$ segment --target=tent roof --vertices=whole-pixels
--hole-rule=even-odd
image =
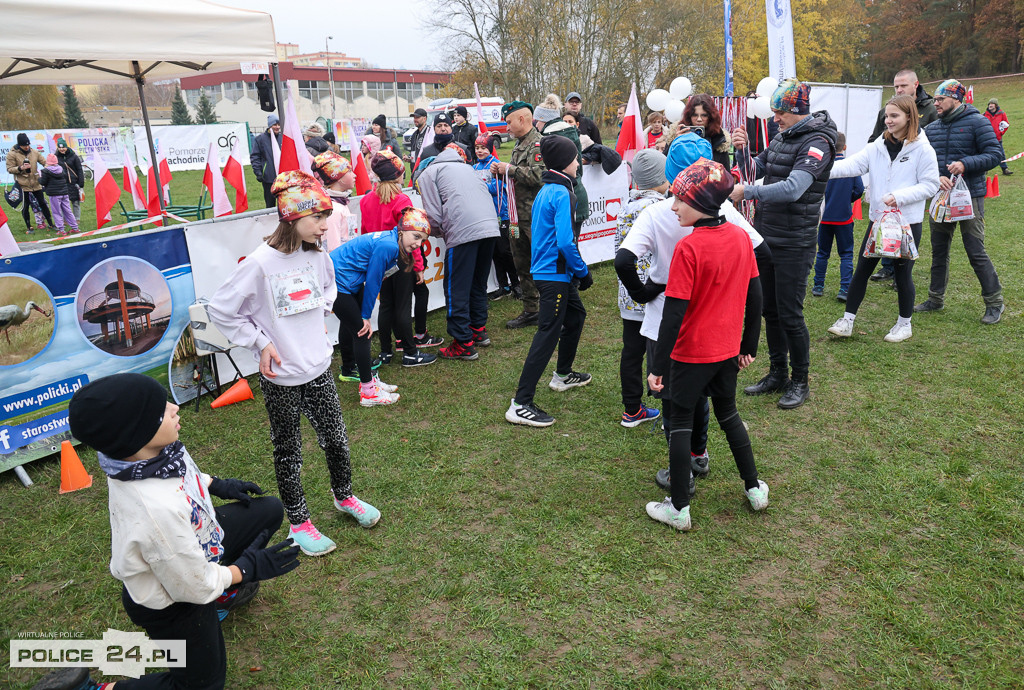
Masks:
[[[0,0],[0,84],[59,84],[114,83],[132,78],[134,60],[148,81],[179,78],[201,71],[218,71],[238,68],[240,61],[276,62],[275,34],[271,17],[268,13],[227,7],[203,0],[175,0],[168,2],[147,0]]]

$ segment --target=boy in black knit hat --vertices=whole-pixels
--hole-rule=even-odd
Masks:
[[[549,385],[552,390],[561,391],[589,384],[592,376],[572,369],[586,314],[579,292],[588,289],[593,283],[593,278],[576,245],[572,226],[576,202],[573,185],[579,163],[575,144],[565,137],[544,137],[540,144],[541,157],[548,170],[542,174],[542,187],[533,203],[531,223],[531,271],[540,296],[538,327],[522,371],[517,392],[504,416],[509,423],[540,427],[551,426],[556,420],[533,403],[537,384],[556,347],[559,352],[556,368]]]
[[[117,681],[116,688],[167,687],[224,688],[226,671],[225,645],[220,623],[229,611],[254,598],[260,582],[296,569],[299,549],[288,540],[266,548],[269,538],[282,524],[283,504],[274,496],[249,497],[264,492],[255,483],[203,475],[179,439],[178,407],[168,402],[164,388],[150,377],[139,374],[118,374],[93,381],[76,392],[68,406],[71,435],[97,450],[98,463],[108,478],[111,531],[111,573],[123,583],[121,599],[127,615],[154,640],[185,640],[185,666],[136,679]],[[91,682],[87,669],[63,669],[41,680],[36,689],[109,689],[116,684]],[[234,501],[213,507],[211,496]]]

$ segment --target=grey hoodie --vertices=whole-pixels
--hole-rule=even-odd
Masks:
[[[492,198],[485,184],[474,169],[455,151],[448,149],[439,154],[419,176],[418,184],[424,208],[433,228],[440,228],[442,237],[449,248],[483,239],[500,236],[499,225]]]

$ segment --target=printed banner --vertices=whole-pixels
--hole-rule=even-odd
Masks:
[[[589,199],[590,216],[583,224],[579,238],[579,250],[584,261],[591,264],[614,259],[614,234],[620,209],[629,199],[629,181],[627,164],[623,164],[610,175],[605,174],[600,165],[583,165],[583,181]]]
[[[76,152],[86,165],[91,158],[94,151],[110,169],[120,169],[123,165],[123,153],[127,148],[130,158],[134,161],[135,154],[132,128],[119,128],[45,130],[51,150],[56,151],[56,143],[59,138],[64,138],[70,149]]]
[[[732,97],[734,88],[733,79],[733,42],[731,30],[731,0],[724,0],[724,32],[725,54],[725,72],[724,89],[723,93],[725,97]]]
[[[769,63],[769,76],[775,77],[780,80],[791,77],[796,77],[795,57],[792,22],[792,12],[790,0],[765,0],[766,10]]]
[[[152,127],[157,151],[163,146],[171,170],[203,170],[206,166],[206,154],[210,143],[216,144],[219,156],[219,164],[221,168],[226,163],[236,142],[240,142],[239,152],[242,157],[241,164],[250,165],[250,152],[246,124],[242,123],[222,124],[173,126],[162,126]],[[139,160],[150,158],[148,138],[144,127],[134,127],[134,133],[136,154]]]
[[[191,338],[187,308],[194,300],[193,284],[183,230],[178,227],[107,238],[13,256],[0,265],[0,304],[12,305],[16,311],[8,332],[10,343],[0,338],[0,378],[3,382],[3,396],[0,400],[0,472],[58,451],[61,441],[71,439],[66,420],[66,406],[73,393],[90,380],[120,372],[137,372],[152,376],[170,389],[179,402],[194,397],[196,388],[192,378],[196,360]]]
[[[0,133],[0,160],[6,161],[6,157],[17,142],[17,136],[20,131],[4,131]],[[45,130],[20,130],[29,136],[31,146],[45,155],[51,152],[47,147]],[[14,180],[13,175],[7,171],[6,164],[0,170],[0,184],[7,185],[13,184]],[[41,167],[37,166],[37,172]]]

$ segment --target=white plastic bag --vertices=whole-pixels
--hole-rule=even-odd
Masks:
[[[900,258],[905,224],[901,213],[896,209],[884,211],[880,220],[873,226],[874,244],[874,249],[877,256],[892,258]]]
[[[949,199],[949,222],[955,222],[973,219],[974,215],[970,191],[962,176],[956,176],[954,182],[953,188],[950,192]]]

